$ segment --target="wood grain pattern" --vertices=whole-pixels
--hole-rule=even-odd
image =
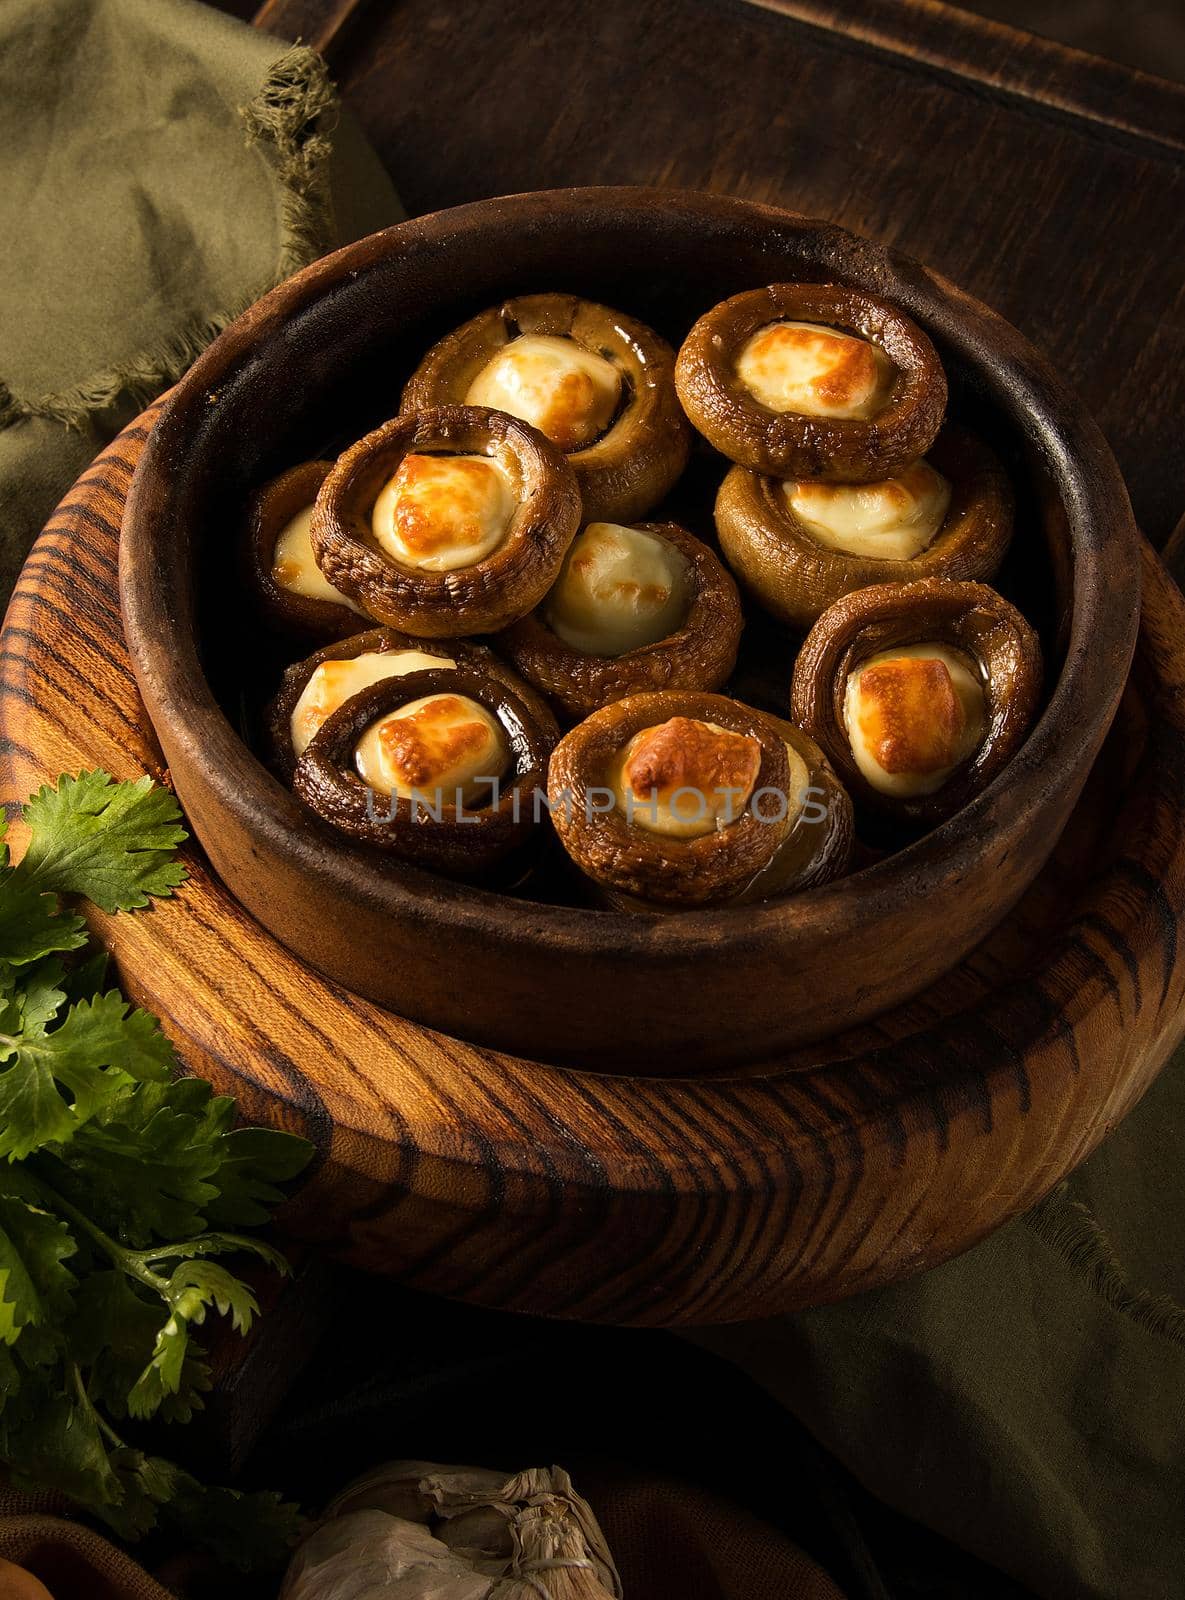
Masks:
[[[1092,1148],[1142,1094],[1185,1026],[1185,954],[1179,941],[1185,913],[1185,602],[1148,551],[1142,636],[1123,709],[1061,845],[1019,908],[974,957],[910,1005],[857,1032],[740,1076],[680,1080],[623,1079],[564,1072],[490,1053],[414,1027],[312,975],[240,912],[193,848],[186,857],[192,877],[177,899],[131,917],[93,917],[133,995],[161,1013],[187,1064],[240,1095],[245,1115],[307,1132],[321,1152],[315,1176],[286,1210],[289,1229],[424,1289],[518,1310],[632,1323],[694,1323],[760,1316],[841,1296],[938,1263],[1035,1201]],[[160,768],[125,657],[115,587],[117,524],[151,412],[121,436],[68,496],[37,545],[8,612],[0,660],[0,785],[7,802],[22,798],[49,773],[99,763],[122,776]]]
[[[1185,507],[1179,475],[1172,470],[1185,398],[1185,88],[1039,40],[929,0],[774,0],[765,8],[730,0],[506,0],[495,7],[477,0],[402,0],[398,6],[371,6],[334,61],[340,83],[413,214],[488,195],[573,184],[630,182],[706,188],[762,200],[835,221],[908,251],[991,305],[1050,355],[1102,425],[1128,479],[1138,520],[1155,545],[1162,545]],[[307,30],[310,11],[329,12],[323,0],[268,0],[267,25],[281,33]]]

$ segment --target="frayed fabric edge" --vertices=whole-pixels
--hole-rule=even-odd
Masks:
[[[309,46],[294,45],[273,63],[256,97],[241,110],[248,146],[268,146],[280,185],[281,250],[272,276],[229,308],[191,322],[161,344],[65,390],[30,399],[19,397],[0,379],[0,432],[33,417],[49,420],[81,432],[97,417],[123,403],[142,407],[182,376],[208,345],[258,298],[330,249],[335,239],[329,164],[340,103],[323,58]]]
[[[1153,1333],[1185,1348],[1185,1308],[1167,1295],[1156,1295],[1144,1290],[1135,1290],[1128,1284],[1121,1263],[1108,1236],[1092,1211],[1084,1203],[1070,1198],[1068,1185],[1064,1182],[1043,1201],[1026,1213],[1024,1222],[1087,1283],[1092,1292],[1111,1308]]]

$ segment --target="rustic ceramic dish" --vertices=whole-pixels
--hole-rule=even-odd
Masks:
[[[1139,596],[1136,538],[1122,481],[1100,433],[1046,363],[1009,325],[917,264],[832,226],[736,199],[675,191],[596,188],[494,199],[408,222],[336,253],[274,291],[229,329],[172,392],[143,454],[129,501],[121,549],[121,591],[127,635],[139,685],[193,828],[228,887],[259,920],[315,968],[416,1020],[520,1053],[610,1069],[689,1072],[754,1060],[870,1018],[946,972],[1000,920],[1043,864],[1062,829],[1113,715],[1134,648]],[[1044,709],[1028,741],[995,783],[936,831],[872,867],[794,900],[653,919],[517,898],[451,883],[413,868],[387,866],[321,828],[251,753],[238,728],[251,685],[230,542],[251,489],[289,464],[336,449],[397,410],[400,383],[434,339],[506,294],[563,288],[629,311],[675,342],[707,307],[737,291],[792,278],[855,284],[900,305],[934,339],[951,382],[951,415],[984,433],[1005,461],[1018,491],[1018,532],[998,584],[1040,626],[1048,670]],[[785,706],[793,650],[783,642],[762,690],[766,707]],[[703,462],[699,501],[709,503],[724,463]],[[676,502],[669,513],[701,533],[711,525]]]

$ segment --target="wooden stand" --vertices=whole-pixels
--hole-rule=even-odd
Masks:
[[[416,1027],[336,987],[296,961],[231,899],[194,848],[186,854],[191,878],[177,898],[131,916],[91,916],[134,999],[159,1014],[187,1066],[239,1097],[243,1116],[305,1132],[320,1152],[315,1173],[284,1214],[291,1232],[425,1290],[512,1310],[626,1323],[685,1324],[759,1317],[848,1295],[938,1264],[1035,1202],[1079,1162],[1138,1100],[1183,1032],[1185,981],[1185,602],[1151,551],[1146,552],[1144,621],[1132,679],[1117,723],[1055,857],[1009,920],[962,965],[908,1006],[824,1045],[726,1077],[659,1079],[590,1076],[496,1054]],[[5,801],[18,801],[56,774],[100,765],[121,777],[164,773],[131,676],[121,630],[116,577],[119,518],[151,412],[117,439],[67,496],[28,561],[5,622],[0,690],[0,780]]]

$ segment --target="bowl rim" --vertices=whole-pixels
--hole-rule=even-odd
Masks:
[[[752,200],[692,189],[617,185],[562,188],[493,197],[408,219],[332,252],[268,293],[216,339],[166,397],[137,466],[126,506],[120,543],[119,584],[125,632],[140,691],[168,721],[169,738],[201,772],[216,800],[262,842],[301,870],[320,874],[325,892],[376,899],[392,916],[434,920],[557,955],[606,952],[642,958],[737,955],[774,937],[841,936],[845,926],[891,917],[895,910],[972,872],[984,852],[985,831],[1008,854],[1047,804],[1040,769],[1076,771],[1092,756],[1117,707],[1136,640],[1140,590],[1138,540],[1123,479],[1101,431],[1046,358],[1002,317],[911,257],[832,223]],[[694,910],[663,918],[524,900],[408,867],[379,875],[368,856],[320,831],[235,730],[211,691],[198,655],[196,631],[171,627],[167,600],[182,575],[175,541],[153,537],[150,496],[188,432],[188,420],[256,342],[269,336],[347,276],[357,276],[395,253],[445,248],[450,240],[501,224],[554,224],[557,211],[654,206],[727,227],[745,223],[792,235],[819,234],[857,282],[872,285],[978,369],[986,364],[966,347],[972,334],[991,349],[993,401],[1005,387],[1028,429],[1059,487],[1073,554],[1071,620],[1061,673],[1025,743],[994,781],[961,811],[912,844],[853,875],[781,901]],[[1093,648],[1104,617],[1118,649]],[[1010,788],[1016,804],[1000,816],[999,801]],[[1099,559],[1104,538],[1109,548],[1107,569]]]

